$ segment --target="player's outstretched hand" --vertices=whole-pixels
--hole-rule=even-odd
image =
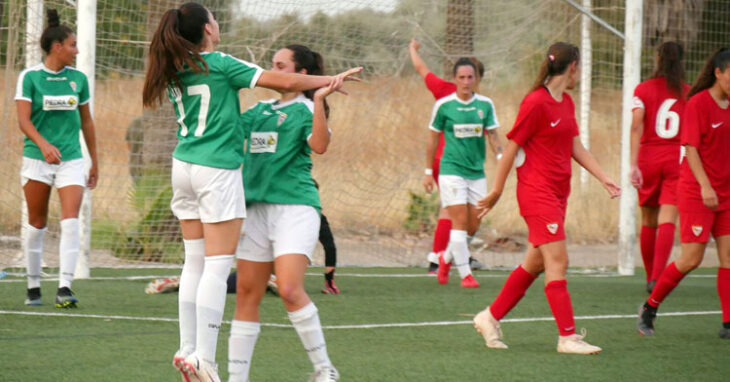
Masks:
[[[612,199],[621,196],[621,189],[612,179],[608,178],[602,182],[603,186],[609,194],[610,195]]]
[[[432,175],[425,175],[424,177],[423,184],[425,191],[430,194],[433,191],[434,187],[434,180]]]
[[[499,199],[502,194],[492,189],[485,197],[481,199],[477,202],[477,206],[480,211],[478,215],[479,219],[483,218],[493,207]]]
[[[409,49],[417,51],[420,49],[420,44],[415,38],[411,38],[409,45]]]

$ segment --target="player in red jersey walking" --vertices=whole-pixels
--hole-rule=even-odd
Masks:
[[[530,243],[524,261],[510,275],[496,299],[474,318],[474,326],[484,337],[487,347],[506,349],[499,322],[519,301],[539,274],[545,272],[545,293],[560,333],[557,348],[558,353],[595,354],[600,352],[601,348],[582,341],[585,335],[576,333],[570,296],[567,289],[566,272],[568,262],[563,225],[570,188],[571,157],[597,178],[613,198],[619,196],[621,189],[603,171],[594,158],[584,147],[579,139],[573,101],[566,91],[574,88],[580,76],[578,47],[567,43],[559,42],[550,46],[531,91],[522,102],[514,127],[507,136],[508,140],[503,157],[498,165],[493,188],[487,196],[479,201],[482,216],[490,211],[501,196],[507,176],[513,164],[518,168],[517,198],[521,214],[527,223]]]
[[[634,93],[631,139],[631,181],[633,186],[637,188],[641,210],[642,226],[640,234],[641,252],[646,273],[647,291],[651,292],[670,255],[674,241],[675,223],[677,218],[676,193],[679,176],[680,150],[680,123],[686,102],[686,97],[689,87],[684,81],[684,69],[681,62],[683,54],[682,46],[675,42],[665,42],[659,47],[657,57],[657,67],[652,77],[637,86]]]
[[[420,44],[417,40],[411,39],[409,46],[409,52],[413,67],[424,80],[427,87],[437,101],[438,100],[456,92],[457,88],[455,84],[439,77],[432,73],[419,54]],[[449,240],[452,223],[446,208],[442,208],[439,212],[439,219],[435,230],[432,251],[429,255],[429,272],[434,273],[438,268],[438,254],[446,249]],[[443,152],[445,141],[442,133],[439,140],[435,157],[430,174],[437,183],[440,169],[440,162]],[[487,132],[490,144],[496,153],[497,158],[501,158],[501,146],[496,131],[491,130]],[[471,58],[477,69],[475,83],[475,92],[479,94],[479,85],[484,73],[484,66],[477,58]],[[471,269],[480,269],[484,265],[474,258],[470,256],[469,262]],[[472,236],[467,239],[471,242]]]
[[[730,161],[726,158],[730,147],[730,103],[728,99],[730,92],[730,49],[723,48],[716,52],[707,62],[690,92],[682,122],[681,144],[686,148],[686,154],[682,161],[677,193],[680,222],[681,254],[677,260],[669,264],[661,274],[650,296],[640,308],[637,328],[642,335],[653,335],[657,309],[666,296],[677,286],[684,276],[697,267],[702,261],[710,234],[715,237],[720,265],[717,276],[717,288],[722,310],[723,326],[719,333],[720,338],[730,339]]]

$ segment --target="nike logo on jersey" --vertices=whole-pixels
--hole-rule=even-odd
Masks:
[[[719,127],[719,126],[723,125],[724,122],[720,122],[718,123],[712,123],[711,126],[714,130],[715,129]]]
[[[560,123],[561,119],[558,119],[558,120],[554,122],[550,122],[550,126],[553,127],[555,127]]]

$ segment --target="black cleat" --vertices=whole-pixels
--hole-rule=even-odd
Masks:
[[[78,299],[74,297],[73,292],[67,287],[58,288],[58,289],[55,301],[55,308],[77,308]]]
[[[429,262],[428,273],[430,274],[434,274],[437,272],[438,268],[438,263]]]
[[[639,306],[638,318],[637,323],[637,329],[641,335],[648,336],[654,336],[654,323],[656,316],[657,308],[652,307],[645,303],[644,303]]]
[[[722,328],[719,332],[718,334],[721,339],[730,339],[730,329],[726,328]]]
[[[470,257],[469,260],[469,265],[472,270],[479,270],[483,268],[484,268],[484,264],[482,263],[478,260],[472,257]]]
[[[651,294],[656,284],[656,280],[652,280],[648,282],[647,281],[646,289],[649,295],[650,294]]]
[[[41,304],[41,292],[40,287],[34,287],[36,288],[31,288],[27,289],[27,296],[25,300],[25,305],[32,306],[40,306]]]

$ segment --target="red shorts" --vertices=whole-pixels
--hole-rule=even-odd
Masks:
[[[716,238],[720,236],[730,235],[730,210],[713,211],[708,209],[700,211],[680,211],[680,234],[682,243],[705,243],[709,241],[710,232]]]
[[[523,216],[528,227],[528,241],[535,247],[548,243],[558,241],[565,240],[564,221],[564,215],[550,214],[546,215],[541,215]]]
[[[647,146],[641,148],[637,164],[642,173],[643,181],[642,188],[638,190],[639,205],[647,207],[658,207],[663,204],[677,205],[677,188],[679,176],[679,148],[671,146],[667,147],[661,146]]]

